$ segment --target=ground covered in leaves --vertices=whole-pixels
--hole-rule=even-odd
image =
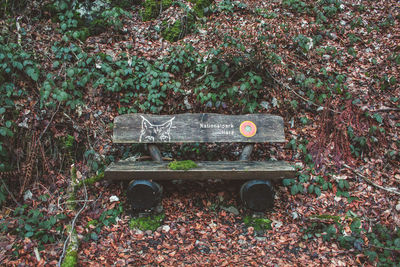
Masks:
[[[61,261],[69,227],[73,225],[79,245],[77,255],[78,265],[233,265],[389,265],[399,264],[400,244],[400,151],[400,88],[398,84],[400,77],[400,7],[397,1],[284,0],[280,1],[121,1],[85,1],[63,0],[31,1],[1,1],[0,12],[0,261],[2,265],[54,265]],[[285,144],[256,144],[251,160],[287,160],[298,168],[297,176],[275,184],[276,193],[274,210],[256,214],[245,209],[238,198],[240,182],[209,181],[165,183],[162,204],[151,215],[133,214],[126,203],[125,184],[105,181],[102,174],[108,164],[122,159],[150,160],[145,146],[112,144],[112,122],[117,115],[133,112],[163,114],[210,112],[225,114],[270,113],[284,117],[286,140]],[[164,160],[236,160],[244,144],[210,144],[174,144],[162,146]],[[138,217],[151,216],[153,222],[135,223]],[[71,164],[77,183],[71,187]]]

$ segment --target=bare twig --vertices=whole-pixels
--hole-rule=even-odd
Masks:
[[[61,102],[59,102],[56,110],[53,114],[49,122],[46,126],[44,130],[41,134],[38,139],[38,141],[40,141],[42,137],[47,130],[49,126],[52,122],[56,113],[58,112]]]
[[[378,246],[372,245],[374,244],[369,244],[369,246],[379,249],[382,249],[391,251],[400,252],[400,249],[392,248]]]
[[[58,262],[57,266],[60,267],[61,267],[61,264],[66,252],[68,244],[71,239],[71,235],[73,234],[77,218],[87,206],[88,199],[88,195],[84,176],[82,176],[83,185],[84,189],[84,196],[85,194],[84,204],[80,210],[77,213],[71,223],[71,227],[70,232],[64,243],[63,248],[63,250]]]
[[[79,132],[83,131],[82,130],[81,127],[77,125],[77,124],[69,115],[64,112],[65,113],[63,113],[65,117],[66,117],[72,122],[73,126],[73,128]]]
[[[370,110],[368,111],[371,112],[385,112],[398,111],[399,113],[400,109],[400,108],[380,108],[382,109]]]
[[[21,206],[21,205],[16,199],[13,194],[8,188],[2,177],[0,175],[0,179],[4,187],[15,203],[19,206]]]
[[[389,188],[384,187],[377,184],[373,182],[369,179],[349,166],[345,164],[343,164],[344,167],[352,171],[352,172],[360,177],[368,183],[382,190],[398,195],[400,195],[400,192],[396,190]]]

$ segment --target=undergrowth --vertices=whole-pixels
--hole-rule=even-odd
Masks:
[[[165,214],[160,214],[154,215],[143,216],[143,217],[132,218],[129,223],[129,227],[132,229],[138,229],[142,231],[146,231],[149,230],[154,231],[158,229],[161,225],[165,217]]]
[[[327,214],[311,216],[309,219],[312,221],[306,228],[302,229],[304,240],[319,238],[326,242],[337,242],[343,249],[353,249],[357,252],[362,252],[368,258],[364,258],[365,261],[370,261],[382,266],[396,266],[400,263],[399,259],[400,253],[400,229],[390,229],[382,224],[368,223],[368,221],[357,217],[352,211],[348,211],[346,216],[340,216]]]

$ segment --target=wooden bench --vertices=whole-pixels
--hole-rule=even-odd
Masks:
[[[240,196],[246,206],[254,210],[264,210],[272,207],[274,196],[271,180],[295,177],[295,169],[287,163],[282,161],[249,161],[254,143],[263,142],[285,142],[284,135],[283,119],[278,116],[266,114],[234,115],[205,114],[150,115],[142,114],[129,114],[116,117],[114,121],[113,143],[147,143],[149,151],[153,161],[118,162],[110,165],[105,171],[105,179],[132,180],[128,187],[128,198],[133,209],[149,209],[155,206],[161,199],[162,188],[155,180],[204,179],[231,179],[250,180],[241,187]],[[163,162],[157,143],[196,143],[199,142],[232,142],[251,143],[245,146],[238,161],[208,161],[196,162],[197,167],[187,170],[172,170],[168,168],[168,162]]]

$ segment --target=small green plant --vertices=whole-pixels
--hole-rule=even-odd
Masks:
[[[292,11],[298,13],[307,13],[309,10],[309,6],[304,2],[300,0],[286,0],[282,2],[282,3],[285,8],[287,8]]]
[[[78,188],[83,186],[83,182],[86,185],[90,185],[88,186],[95,184],[95,183],[100,181],[104,179],[104,172],[99,173],[101,174],[95,175],[93,176],[84,180],[80,180],[76,187]]]
[[[303,53],[303,54],[307,54],[313,47],[313,39],[305,36],[301,34],[299,34],[293,38],[294,43],[297,44],[299,51]]]
[[[302,229],[304,239],[321,238],[325,242],[336,242],[342,247],[346,249],[355,249],[355,253],[362,253],[369,258],[367,259],[372,263],[384,266],[396,266],[400,263],[399,259],[400,243],[400,229],[390,230],[388,227],[381,224],[375,224],[371,226],[369,232],[367,225],[351,211],[348,211],[346,216],[340,216],[327,214],[310,216],[310,218],[313,222],[306,228]]]
[[[123,212],[123,207],[121,203],[119,205],[112,209],[106,210],[102,212],[98,219],[99,220],[91,220],[87,223],[86,227],[92,229],[85,238],[85,240],[93,240],[95,241],[99,239],[98,235],[101,231],[104,226],[109,226],[117,223],[118,219],[118,215],[119,217]]]
[[[191,160],[178,161],[174,160],[174,161],[169,163],[168,166],[169,169],[174,170],[187,170],[192,169],[198,167],[196,163]]]
[[[247,7],[247,5],[239,1],[223,0],[219,2],[218,3],[215,8],[215,11],[220,12],[227,13],[225,14],[230,14],[234,13],[235,10],[238,10],[243,9]]]
[[[131,14],[123,9],[119,7],[114,7],[110,10],[106,10],[101,13],[101,18],[105,23],[106,27],[107,26],[113,27],[115,31],[119,31],[123,28],[123,23],[121,18],[125,17],[130,18]]]
[[[321,175],[315,175],[313,169],[309,169],[301,173],[300,172],[298,179],[283,179],[283,185],[289,187],[290,187],[290,191],[293,196],[297,194],[302,193],[314,194],[319,197],[323,191],[332,190],[332,183],[328,180],[324,179]],[[311,173],[313,175],[312,179],[307,172]]]
[[[46,217],[44,213],[38,208],[34,209],[28,209],[28,205],[23,205],[16,208],[14,212],[14,217],[18,218],[18,224],[16,228],[9,229],[7,224],[5,222],[1,227],[2,231],[14,232],[18,234],[21,238],[33,238],[38,240],[40,244],[53,243],[56,239],[57,233],[61,234],[63,228],[60,222],[67,217],[63,214],[58,214],[54,216],[50,216]]]
[[[156,215],[150,215],[142,217],[132,218],[129,223],[129,227],[132,229],[138,229],[142,231],[146,231],[149,230],[153,231],[157,230],[157,228],[161,226],[163,221],[165,217],[165,214],[160,214]]]
[[[165,20],[162,25],[164,28],[162,31],[162,36],[167,40],[170,42],[175,42],[181,39],[189,32],[193,29],[194,25],[194,17],[189,12],[188,16],[184,17],[180,20],[175,21],[173,24],[170,25],[169,26]]]
[[[248,215],[244,217],[243,221],[247,227],[254,227],[254,230],[258,232],[260,231],[264,231],[272,229],[271,225],[272,221],[270,219],[266,218],[259,218]]]

